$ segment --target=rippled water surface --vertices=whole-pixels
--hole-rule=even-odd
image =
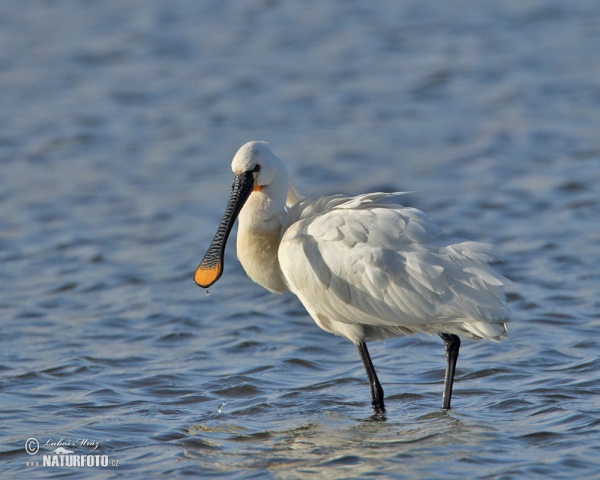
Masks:
[[[408,1],[352,2],[284,1],[36,1],[4,0],[0,6],[0,387],[0,471],[2,477],[177,477],[186,474],[240,478],[357,478],[383,474],[390,478],[597,478],[600,474],[600,63],[600,3],[592,1]],[[425,211],[451,235],[493,243],[505,261],[496,268],[515,282],[508,291],[513,315],[508,342],[462,342],[451,413],[440,411],[444,363],[443,345],[439,337],[415,336],[374,344],[369,348],[386,393],[388,412],[383,422],[372,418],[365,372],[353,344],[319,330],[293,295],[273,296],[248,280],[236,259],[234,241],[226,253],[226,272],[207,297],[190,279],[214,233],[230,191],[230,160],[240,144],[257,139],[269,141],[305,195],[393,190],[414,191],[405,202]],[[75,467],[26,466],[56,449],[61,440],[78,456],[92,450],[78,440],[99,444],[93,453],[106,455],[119,466]],[[42,444],[37,455],[27,455],[24,442],[33,436]]]

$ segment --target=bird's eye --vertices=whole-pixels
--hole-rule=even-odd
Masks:
[[[256,164],[252,171],[256,173],[260,172],[261,168],[261,165],[257,164],[257,166]]]

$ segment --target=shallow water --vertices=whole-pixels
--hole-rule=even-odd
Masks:
[[[0,395],[2,406],[0,469],[3,477],[175,477],[187,474],[230,477],[353,478],[382,474],[394,478],[597,478],[600,471],[600,361],[598,355],[600,291],[600,5],[593,1],[415,2],[157,2],[24,2],[5,0],[0,7],[0,319]],[[515,282],[508,291],[514,318],[504,343],[463,341],[450,413],[440,411],[444,361],[443,344],[438,337],[416,336],[374,344],[369,348],[387,396],[385,422],[372,417],[364,371],[352,343],[318,330],[295,297],[272,295],[252,283],[242,271],[230,241],[224,276],[206,295],[190,279],[219,222],[231,186],[230,159],[241,144],[252,139],[269,140],[304,194],[357,193],[379,190],[411,190],[405,204],[423,209],[451,235],[494,243],[505,261],[496,268]],[[92,450],[76,443],[84,438],[118,467],[27,467],[62,440],[77,455]],[[31,436],[43,445],[36,455],[27,455],[24,446]]]

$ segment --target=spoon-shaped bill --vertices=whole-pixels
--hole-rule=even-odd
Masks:
[[[223,271],[223,260],[224,252],[227,240],[233,225],[238,215],[247,199],[253,190],[254,184],[254,179],[253,172],[249,171],[241,174],[235,174],[230,195],[225,212],[214,238],[203,259],[197,268],[194,275],[194,280],[196,284],[203,288],[208,288],[219,279]]]

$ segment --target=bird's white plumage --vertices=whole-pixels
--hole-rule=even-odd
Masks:
[[[315,200],[303,199],[291,208],[287,214],[278,253],[280,265],[289,289],[297,295],[319,325],[328,331],[346,336],[356,343],[366,338],[377,339],[414,332],[462,334],[470,337],[497,340],[504,334],[508,313],[502,286],[507,281],[491,269],[487,263],[492,260],[489,245],[444,237],[440,229],[418,210],[388,203],[398,199],[398,194],[375,193],[352,198],[340,196],[324,197]]]
[[[242,147],[234,159],[233,172],[250,170],[258,163],[263,167],[256,179],[261,188],[251,194],[239,215],[238,256],[249,277],[270,290],[278,292],[288,290],[297,295],[317,324],[327,331],[344,336],[357,344],[367,339],[379,339],[418,332],[433,333],[449,333],[476,338],[498,340],[505,335],[509,313],[502,287],[508,282],[487,264],[493,260],[490,245],[445,237],[440,229],[422,211],[398,205],[400,194],[373,193],[354,197],[337,195],[311,199],[302,198],[289,180],[285,167],[263,142],[250,142]]]

